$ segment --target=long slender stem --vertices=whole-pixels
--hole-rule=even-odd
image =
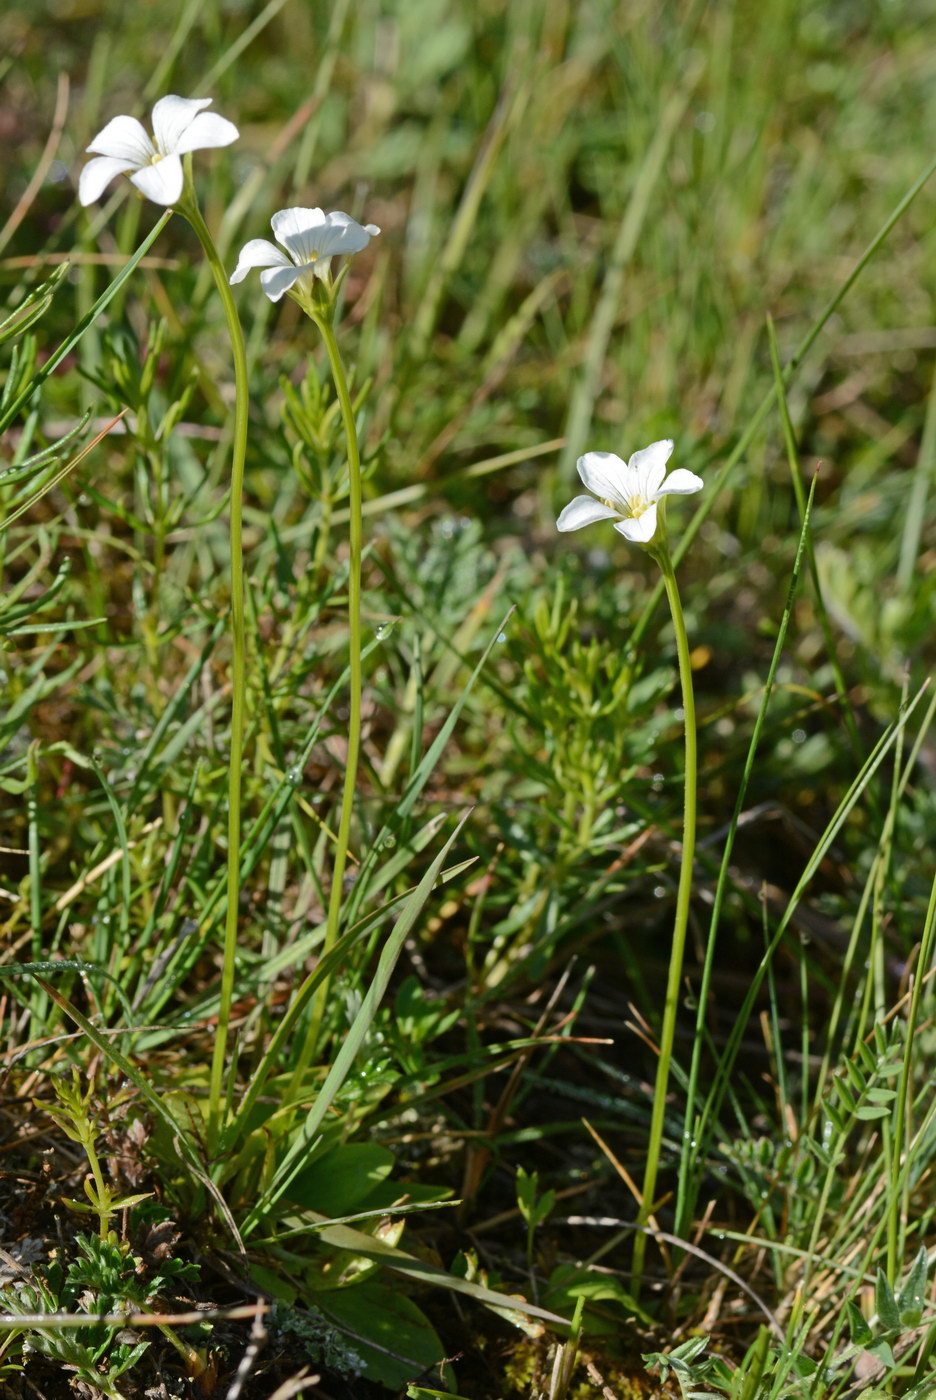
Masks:
[[[209,1152],[218,1139],[223,1119],[222,1095],[234,985],[237,942],[240,875],[241,801],[241,774],[243,757],[246,679],[246,642],[242,527],[242,507],[247,439],[249,399],[246,350],[239,318],[227,274],[193,195],[178,207],[192,225],[205,251],[222,303],[231,339],[236,390],[230,488],[230,561],[232,661],[232,705],[228,785],[227,893],[220,998],[209,1084],[208,1139]]]
[[[745,802],[764,725],[793,610],[793,603],[807,551],[808,529],[819,474],[814,474],[808,497],[804,504],[803,519],[787,597],[740,781],[735,797],[735,804],[722,854],[711,907],[702,968],[697,991],[695,1025],[685,1100],[686,1104],[676,1200],[675,1234],[681,1238],[687,1234],[700,1180],[695,1164],[706,1151],[709,1128],[708,1112],[697,1112],[697,1098],[717,939],[736,833]],[[842,984],[846,985],[852,952],[846,954],[842,972]],[[838,1010],[833,1008],[829,1044],[834,1042]],[[817,1082],[823,1085],[826,1077],[826,1066],[820,1070]],[[861,927],[863,915],[859,914],[856,927]],[[809,1081],[804,1075],[804,1093]]]
[[[653,1103],[638,1225],[644,1225],[653,1209],[663,1134],[667,1091],[678,1009],[692,885],[697,803],[697,747],[695,710],[688,639],[674,569],[666,541],[652,551],[660,564],[675,633],[684,713],[685,743],[684,811],[681,864]],[[637,1231],[635,1238],[633,1264],[634,1287],[639,1288],[643,1269],[646,1241],[645,1232]]]
[[[918,1025],[922,992],[931,961],[936,927],[936,879],[933,880],[914,976],[905,1034],[905,1041],[894,1111],[893,1170],[887,1216],[888,1240],[887,1258],[889,1283],[896,1287],[898,1262],[905,1248],[909,1206],[910,1174],[903,1161],[905,1147],[909,1158],[912,1141],[911,1113],[912,1109],[911,1084],[915,1034]]]
[[[349,717],[347,754],[323,949],[326,956],[337,941],[360,751],[362,706],[362,649],[361,606],[363,541],[361,464],[355,417],[346,375],[331,318],[317,315],[313,318],[322,335],[341,410],[346,441],[349,476],[349,560],[348,583],[349,657]],[[313,1010],[309,1036],[294,1068],[290,1092],[296,1088],[314,1050],[318,1029],[328,993],[328,980],[321,985]]]

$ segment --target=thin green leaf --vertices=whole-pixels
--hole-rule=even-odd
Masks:
[[[378,965],[360,1007],[310,1111],[300,1134],[278,1166],[270,1183],[249,1212],[243,1227],[245,1238],[277,1202],[300,1170],[328,1111],[345,1081],[364,1042],[387,987],[400,952],[439,876],[445,859],[467,818],[465,814],[406,903],[380,955]]]
[[[74,348],[130,277],[172,216],[173,210],[168,209],[160,218],[152,230],[115,279],[76,326],[74,331],[66,338],[32,378],[30,382],[0,417],[0,433],[4,432],[40,386],[58,367]]]

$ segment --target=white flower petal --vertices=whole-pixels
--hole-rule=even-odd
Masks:
[[[275,238],[289,253],[295,263],[304,264],[313,262],[318,252],[318,241],[326,222],[326,217],[320,208],[291,207],[277,212],[270,221]]]
[[[312,270],[308,268],[298,268],[286,263],[285,266],[267,269],[261,272],[260,277],[262,289],[272,302],[276,302],[307,272]]]
[[[299,235],[310,230],[323,227],[326,222],[326,216],[320,207],[289,207],[279,211],[272,216],[271,225],[277,239],[291,235]]]
[[[283,252],[268,240],[260,239],[252,239],[242,248],[235,271],[230,275],[229,282],[233,285],[243,280],[251,268],[282,267],[292,267],[292,264]]]
[[[627,466],[616,454],[605,452],[589,452],[577,460],[577,470],[584,485],[597,496],[620,506],[622,513],[628,511],[627,503],[630,493],[630,483]]]
[[[279,211],[271,221],[275,237],[287,250],[297,265],[308,265],[338,254],[351,254],[362,250],[373,236],[381,232],[376,225],[370,224],[365,227],[341,210],[326,214],[319,208],[308,209],[295,207]],[[316,270],[318,275],[325,276],[328,270],[328,263]]]
[[[181,159],[178,155],[167,155],[155,164],[147,165],[130,176],[131,180],[147,198],[158,204],[165,206],[174,205],[181,197],[183,186],[183,171]]]
[[[137,119],[126,115],[113,118],[94,138],[87,148],[89,152],[125,161],[126,168],[137,167],[147,164],[155,153],[155,149],[145,129]]]
[[[614,528],[624,535],[627,539],[634,543],[643,544],[649,543],[654,537],[657,527],[657,504],[652,504],[638,516],[629,518],[615,524]]]
[[[372,236],[380,231],[374,224],[365,228],[348,215],[340,211],[333,211],[326,216],[325,226],[318,240],[317,249],[320,257],[338,254],[352,254],[364,249]]]
[[[179,143],[186,130],[193,122],[199,112],[211,104],[211,99],[186,99],[173,95],[168,95],[155,103],[152,114],[153,131],[157,147],[164,154],[181,153],[182,149],[196,149],[192,147],[181,148]]]
[[[695,474],[685,469],[677,469],[668,476],[657,494],[661,497],[670,494],[692,494],[702,489],[704,485],[703,480]]]
[[[637,474],[637,492],[644,501],[650,501],[656,496],[664,479],[666,464],[673,450],[673,440],[661,440],[633,453],[628,464],[631,470]]]
[[[227,146],[239,138],[239,131],[233,123],[213,112],[205,112],[196,116],[189,126],[182,132],[175,147],[176,154],[184,154],[191,151]]]
[[[79,179],[79,201],[84,207],[97,200],[111,180],[124,173],[135,168],[133,164],[116,157],[98,156],[87,163],[82,170]]]
[[[569,531],[576,530],[600,520],[609,519],[615,520],[619,518],[618,513],[611,509],[602,502],[590,496],[580,495],[575,498],[563,509],[556,523],[557,529],[561,531]]]

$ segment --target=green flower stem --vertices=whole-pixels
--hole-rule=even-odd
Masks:
[[[909,1221],[910,1191],[910,1146],[912,1142],[912,1071],[914,1056],[914,1037],[919,1024],[922,993],[932,960],[933,947],[936,940],[936,878],[932,885],[914,974],[905,1034],[905,1041],[894,1111],[893,1169],[887,1215],[887,1274],[892,1287],[896,1287],[899,1261],[906,1247],[906,1235]],[[903,1161],[906,1143],[908,1161]]]
[[[98,1155],[95,1149],[95,1135],[93,1129],[86,1122],[83,1143],[95,1185],[97,1211],[100,1239],[106,1240],[110,1226],[110,1222],[113,1212],[110,1207],[111,1194],[105,1183]]]
[[[653,1103],[638,1225],[646,1225],[654,1204],[664,1125],[667,1092],[679,1001],[692,885],[697,803],[697,747],[695,709],[688,638],[673,564],[670,556],[663,525],[660,531],[662,541],[649,550],[660,566],[675,633],[684,712],[685,744],[684,810],[681,864]],[[633,1260],[634,1289],[639,1290],[643,1269],[647,1235],[639,1229],[635,1237]]]
[[[172,1326],[157,1322],[156,1326],[165,1339],[178,1353],[186,1366],[189,1378],[196,1381],[207,1370],[207,1364],[199,1354],[196,1348],[188,1344],[181,1338],[177,1336]]]
[[[242,525],[242,506],[247,438],[249,397],[246,349],[239,318],[224,266],[200,211],[189,183],[177,210],[189,220],[203,246],[223,307],[232,345],[236,391],[230,489],[230,559],[232,663],[232,704],[228,786],[227,893],[220,998],[209,1084],[207,1145],[210,1153],[219,1136],[223,1117],[223,1088],[234,986],[237,943],[240,877],[241,787],[245,721],[246,649]]]
[[[360,750],[362,707],[362,642],[361,609],[363,538],[362,485],[360,455],[354,412],[345,372],[332,321],[333,301],[324,310],[310,298],[299,302],[314,321],[322,335],[341,411],[346,440],[349,475],[349,557],[348,590],[349,646],[349,727],[344,779],[322,956],[326,956],[334,946],[338,936]],[[289,1094],[297,1090],[314,1051],[324,1008],[327,1003],[329,983],[327,978],[320,987],[313,1010],[309,1034],[293,1070]]]
[[[342,899],[343,879],[347,857],[360,748],[362,704],[362,651],[361,606],[363,541],[361,464],[354,413],[345,373],[333,326],[321,319],[318,324],[324,340],[340,404],[346,437],[349,469],[349,566],[348,583],[350,702],[348,750],[323,952],[328,954],[336,941]]]

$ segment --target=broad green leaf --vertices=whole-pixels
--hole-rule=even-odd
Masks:
[[[904,1327],[911,1328],[918,1326],[921,1320],[925,1304],[928,1272],[928,1253],[926,1247],[921,1247],[915,1258],[897,1301],[901,1322]]]
[[[458,1396],[451,1392],[429,1389],[415,1385],[409,1385],[406,1391],[407,1400],[465,1400],[465,1397]]]
[[[897,1303],[890,1285],[883,1270],[879,1268],[877,1274],[875,1292],[875,1304],[880,1325],[887,1331],[899,1331],[901,1327],[901,1322]]]
[[[886,1339],[880,1338],[869,1343],[866,1349],[870,1354],[876,1357],[890,1370],[895,1370],[896,1362],[891,1345]]]
[[[434,1329],[419,1307],[401,1291],[369,1278],[362,1284],[317,1297],[317,1304],[325,1316],[352,1335],[354,1349],[363,1362],[363,1375],[392,1389],[398,1389],[432,1371],[445,1358],[445,1351]]]
[[[286,1280],[281,1271],[269,1269],[257,1263],[251,1263],[250,1268],[250,1276],[253,1280],[263,1291],[276,1300],[290,1304],[294,1303],[298,1295],[298,1289]]]
[[[651,1326],[653,1320],[616,1277],[608,1273],[591,1270],[582,1265],[569,1262],[556,1266],[552,1271],[542,1300],[544,1305],[559,1311],[571,1311],[578,1298],[585,1298],[586,1309],[583,1321],[584,1330],[593,1334],[607,1334],[620,1331],[620,1314],[607,1308],[597,1312],[588,1304],[613,1303],[627,1314],[638,1318],[646,1325]]]
[[[395,1159],[389,1150],[377,1143],[362,1142],[343,1144],[314,1160],[312,1164],[298,1173],[283,1194],[292,1202],[331,1217],[346,1215],[354,1211],[393,1170]]]
[[[855,1303],[850,1301],[847,1306],[847,1312],[849,1325],[850,1337],[853,1344],[864,1348],[873,1336],[871,1328]]]

